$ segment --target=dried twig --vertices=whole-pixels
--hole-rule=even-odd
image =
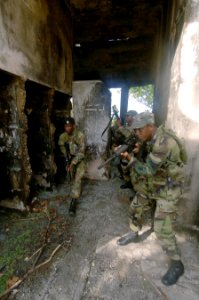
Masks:
[[[48,219],[48,223],[46,231],[44,237],[43,245],[42,246],[38,251],[39,253],[35,261],[33,266],[35,267],[39,260],[44,250],[44,249],[48,242],[48,235],[50,227],[51,224],[54,218],[50,218],[48,214],[46,212],[46,215]]]
[[[26,218],[22,219],[24,218],[20,219],[12,219],[11,222],[12,222],[15,223],[13,222],[24,221],[30,221],[39,219],[43,219],[44,217],[45,216],[42,216],[38,217]]]
[[[27,261],[27,262],[31,260],[40,250],[41,252],[41,248],[43,247],[41,247],[35,251],[31,256],[26,258],[25,261]]]
[[[51,261],[53,257],[56,253],[62,246],[64,242],[60,244],[52,251],[52,252],[48,259],[36,266],[35,266],[28,271],[24,276],[8,289],[0,295],[0,300],[3,296],[4,297],[9,294],[12,290],[16,288],[31,274],[35,271],[42,267],[43,266],[47,264]]]

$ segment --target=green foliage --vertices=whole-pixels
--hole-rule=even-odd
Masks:
[[[152,110],[153,105],[154,93],[154,89],[153,85],[147,85],[143,86],[131,87],[129,92],[131,96],[139,102],[149,107],[149,110]]]
[[[10,238],[8,238],[4,245],[5,250],[1,253],[0,262],[0,266],[6,266],[6,270],[0,277],[0,295],[6,289],[6,285],[9,278],[11,278],[14,274],[16,267],[17,262],[24,257],[26,253],[28,248],[27,247],[28,244],[31,243],[32,233],[28,228],[25,232],[14,237]]]

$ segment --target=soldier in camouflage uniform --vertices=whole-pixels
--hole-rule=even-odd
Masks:
[[[126,152],[121,155],[129,160],[128,167],[131,171],[131,180],[134,188],[137,192],[130,206],[130,227],[132,231],[127,235],[122,237],[117,241],[118,245],[125,245],[138,239],[138,232],[141,228],[142,224],[142,214],[147,210],[155,203],[156,205],[154,217],[154,231],[162,246],[163,250],[165,250],[171,262],[169,269],[162,279],[163,284],[168,285],[175,284],[184,271],[184,267],[180,259],[180,252],[176,242],[173,227],[177,214],[177,203],[182,193],[184,178],[183,166],[186,161],[186,152],[181,143],[174,132],[161,125],[158,129],[154,124],[154,117],[152,113],[144,112],[135,117],[133,125],[137,134],[141,141],[147,141],[148,154],[145,162],[141,162]]]
[[[129,110],[126,114],[126,121],[125,125],[123,125],[121,124],[121,120],[119,119],[114,127],[112,127],[112,133],[114,137],[114,141],[115,145],[114,146],[116,147],[120,145],[125,143],[126,139],[127,140],[135,134],[133,126],[133,120],[137,113],[135,110]],[[127,162],[125,159],[121,159],[120,162],[119,166],[118,164],[118,169],[120,173],[122,178],[124,179],[125,183],[120,186],[121,189],[132,188],[129,172],[126,168],[127,164]]]
[[[70,195],[72,199],[70,204],[69,213],[71,215],[75,215],[76,209],[77,199],[79,199],[81,192],[82,178],[85,172],[85,164],[84,160],[85,156],[85,138],[83,133],[76,128],[74,119],[70,117],[66,118],[64,128],[65,132],[60,135],[59,139],[58,144],[63,155],[66,157],[69,155],[69,163],[67,167],[67,171],[71,178],[71,193]],[[67,154],[67,147],[69,152]]]
[[[113,126],[111,128],[112,133],[113,137],[113,144],[114,146],[118,146],[122,144],[123,143],[134,134],[133,121],[135,115],[136,117],[137,113],[137,112],[133,110],[131,110],[126,113],[126,121],[125,125],[123,125],[121,124],[121,120],[119,119],[116,120],[116,124]]]

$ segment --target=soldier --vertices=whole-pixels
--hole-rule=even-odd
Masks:
[[[71,178],[71,192],[70,197],[72,198],[69,209],[69,214],[74,216],[76,212],[76,205],[81,193],[81,186],[82,178],[85,172],[85,164],[84,160],[85,156],[85,141],[84,134],[77,129],[75,125],[75,120],[71,117],[66,117],[64,128],[65,132],[60,135],[59,139],[58,144],[63,155],[67,158],[68,162],[67,167],[67,171]]]
[[[126,117],[126,121],[125,125],[122,125],[121,120],[120,118],[117,119],[115,125],[111,127],[111,131],[113,138],[113,146],[118,146],[123,143],[124,143],[126,139],[133,135],[134,131],[132,124],[133,124],[133,119],[136,114],[137,116],[137,112],[133,110],[131,110],[127,112]]]
[[[129,217],[131,232],[117,241],[118,245],[125,245],[138,239],[138,232],[141,228],[142,224],[142,216],[144,211],[150,208],[155,200],[156,206],[154,217],[154,231],[163,248],[170,259],[170,266],[167,272],[162,278],[162,283],[168,286],[175,284],[184,271],[184,267],[181,261],[179,249],[176,242],[173,227],[177,214],[177,203],[182,193],[184,178],[183,166],[186,161],[186,152],[182,144],[173,131],[166,128],[163,125],[158,128],[154,125],[154,117],[152,113],[144,112],[135,117],[133,125],[137,134],[141,141],[147,142],[148,154],[145,162],[140,162],[133,156],[126,152],[121,155],[129,160],[128,167],[131,173],[131,181],[134,187],[137,192],[130,206]]]
[[[121,121],[118,125],[118,127],[117,132],[121,134],[121,135],[126,138],[125,139],[129,138],[132,134],[133,132],[134,134],[133,122],[134,118],[137,114],[138,113],[134,110],[129,110],[126,114],[126,123],[123,127],[121,124]]]
[[[116,148],[117,146],[122,144],[131,137],[135,134],[133,126],[133,120],[137,113],[135,110],[129,110],[126,115],[126,124],[123,126],[120,119],[117,120],[117,125],[114,126],[114,130],[113,134],[115,139],[115,144]],[[118,164],[118,169],[121,175],[121,176],[125,181],[126,182],[119,187],[122,189],[132,188],[129,173],[126,169],[126,167],[127,163],[125,159],[121,159],[120,162],[119,166]]]

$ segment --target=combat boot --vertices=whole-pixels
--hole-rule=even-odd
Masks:
[[[162,278],[162,280],[161,280],[164,285],[169,286],[175,284],[178,280],[181,275],[183,275],[184,271],[184,266],[180,260],[171,260],[171,264],[168,270],[164,276]]]
[[[77,199],[75,199],[73,198],[70,203],[69,211],[69,215],[71,216],[75,216],[76,213]]]
[[[123,189],[131,189],[132,187],[132,185],[130,181],[128,182],[127,182],[121,185],[120,188]]]
[[[117,240],[117,244],[121,246],[124,246],[132,242],[134,242],[138,241],[138,232],[134,232],[132,231],[130,232],[126,235]]]

